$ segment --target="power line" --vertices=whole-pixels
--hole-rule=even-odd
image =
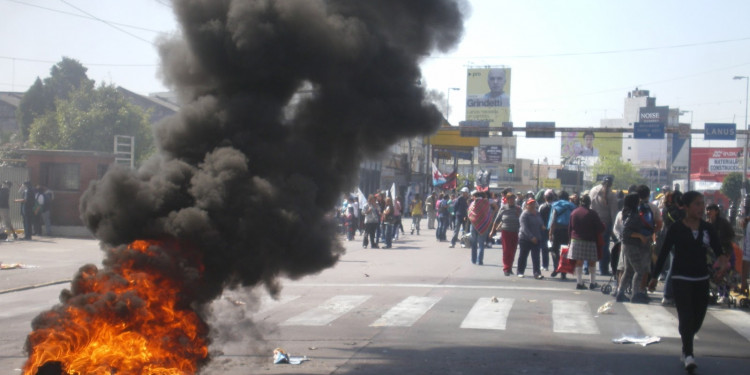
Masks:
[[[46,10],[63,14],[76,17],[81,18],[92,20],[100,20],[94,17],[79,14],[42,6],[28,3],[16,0],[4,0],[6,1],[19,4]],[[163,33],[164,31],[157,30],[126,24],[116,22],[112,21],[106,21],[112,24],[128,28],[157,33]]]
[[[121,32],[152,45],[155,44],[151,41],[144,39],[137,35],[129,32],[107,21],[97,17],[92,14],[87,12],[82,9],[77,7],[70,3],[65,0],[59,0],[63,3],[77,10],[82,13],[87,15]]]
[[[684,48],[737,42],[750,41],[750,36],[741,38],[691,43],[664,46],[633,48],[629,49],[611,50],[584,52],[568,52],[552,54],[508,55],[480,56],[427,56],[428,59],[497,59],[520,58],[532,58],[567,57],[614,54],[651,51]]]
[[[103,63],[87,63],[81,62],[82,65],[87,66],[93,66],[116,67],[155,67],[160,65],[158,64],[125,64]],[[27,58],[7,56],[0,56],[0,59],[21,61],[35,63],[55,64],[59,62],[59,60],[57,61]]]

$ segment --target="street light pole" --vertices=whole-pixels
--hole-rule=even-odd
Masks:
[[[691,116],[690,121],[690,130],[688,133],[688,159],[687,174],[686,185],[688,186],[683,187],[683,191],[691,191],[690,184],[691,163],[692,143],[692,136],[693,114],[693,110],[681,110],[678,115],[683,115],[689,112]]]
[[[750,134],[745,133],[745,142],[743,152],[743,187],[742,185],[743,195],[747,194],[747,172],[748,174],[747,162],[748,142],[750,139]],[[745,130],[748,131],[748,94],[750,91],[750,79],[748,79],[748,76],[734,76],[733,79],[736,80],[746,80],[746,101],[745,122]]]

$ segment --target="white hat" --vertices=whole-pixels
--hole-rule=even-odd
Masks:
[[[470,190],[466,187],[464,187],[459,191],[463,193],[463,192],[468,193],[469,191]]]

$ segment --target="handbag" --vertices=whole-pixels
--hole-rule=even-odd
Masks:
[[[570,274],[574,273],[575,269],[575,261],[570,259],[569,260],[567,256],[569,251],[569,246],[565,245],[561,247],[559,262],[556,272]]]

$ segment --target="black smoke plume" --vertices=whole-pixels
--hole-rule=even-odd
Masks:
[[[193,258],[174,262],[172,252],[155,261],[143,260],[151,269],[162,260],[185,265],[185,272],[169,270],[183,278],[188,290],[181,295],[184,305],[204,306],[228,287],[263,285],[273,294],[279,293],[278,276],[298,278],[333,266],[343,251],[329,213],[343,193],[355,186],[358,167],[364,158],[378,155],[399,139],[433,133],[443,121],[439,110],[425,100],[425,91],[420,85],[419,62],[435,50],[445,51],[455,46],[463,33],[464,5],[457,0],[173,0],[173,8],[181,26],[180,34],[160,41],[163,80],[178,93],[183,105],[179,113],[159,124],[155,130],[159,153],[137,170],[114,168],[87,190],[80,203],[82,220],[108,251],[102,275],[123,259],[141,256],[128,251],[124,245],[138,239],[176,238],[198,249],[204,272],[195,272]],[[55,325],[53,319],[40,316],[33,324],[34,328]],[[63,302],[77,301],[74,291],[63,298]],[[90,275],[94,270],[82,268],[81,274]]]
[[[435,50],[447,51],[459,41],[463,31],[462,4],[449,0],[326,1],[318,0],[265,1],[189,0],[172,2],[181,27],[181,35],[161,42],[164,81],[178,92],[185,106],[178,114],[160,124],[155,130],[161,153],[137,171],[114,169],[88,190],[81,202],[82,219],[99,240],[108,245],[125,244],[137,239],[167,235],[192,242],[202,249],[206,273],[199,299],[208,301],[227,286],[264,284],[272,293],[278,290],[275,279],[281,275],[294,278],[319,271],[334,264],[343,250],[336,238],[334,224],[326,216],[343,193],[355,185],[358,166],[365,157],[377,155],[399,139],[434,132],[443,118],[436,108],[425,101],[425,90],[416,84],[420,79],[419,61]]]

